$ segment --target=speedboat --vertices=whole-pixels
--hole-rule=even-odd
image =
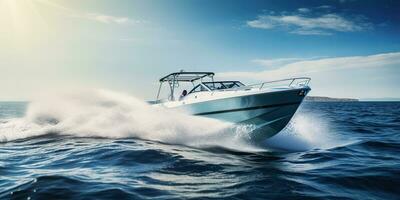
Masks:
[[[249,136],[256,141],[262,141],[280,132],[289,122],[302,102],[304,98],[311,89],[308,85],[311,79],[307,77],[302,77],[278,80],[251,85],[245,85],[239,81],[214,81],[214,72],[189,72],[181,71],[173,73],[161,78],[156,100],[149,102],[153,105],[194,115],[216,119],[250,127]],[[164,92],[163,86],[168,88]],[[164,94],[164,98],[160,97]]]

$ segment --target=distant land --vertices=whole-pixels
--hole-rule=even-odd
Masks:
[[[364,98],[360,99],[350,98],[336,98],[320,96],[306,96],[305,101],[316,102],[349,102],[368,101],[387,102],[391,101],[396,102],[400,102],[400,98]]]
[[[346,98],[334,98],[330,97],[314,96],[306,96],[305,99],[305,101],[316,102],[358,102],[359,100],[360,99]]]
[[[392,98],[388,97],[386,98],[364,98],[360,100],[362,101],[400,101],[400,98]]]

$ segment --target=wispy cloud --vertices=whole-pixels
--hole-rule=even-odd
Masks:
[[[108,24],[117,24],[121,25],[126,24],[137,24],[146,22],[147,21],[139,20],[135,20],[128,17],[120,16],[116,16],[99,13],[93,12],[84,12],[77,10],[75,10],[52,1],[46,0],[42,0],[37,2],[58,9],[63,12],[63,14],[69,17],[71,17],[89,20],[101,23]]]
[[[101,23],[108,24],[116,24],[120,25],[129,24],[138,24],[144,22],[140,20],[134,20],[130,18],[126,17],[116,16],[108,15],[97,13],[85,13],[83,14],[74,14],[73,17],[75,17],[90,20]]]
[[[84,13],[74,12],[68,15],[71,17],[88,20],[100,23],[107,24],[126,25],[133,25],[147,23],[147,21],[143,20],[137,20],[127,17],[120,16],[116,16],[99,13]]]
[[[131,21],[128,17],[119,17],[107,15],[95,13],[89,13],[85,15],[86,18],[92,20],[99,22],[108,24],[111,23],[121,24],[125,24]]]
[[[376,55],[362,56],[338,57],[307,60],[298,60],[291,58],[284,58],[272,60],[258,60],[258,63],[266,67],[270,68],[271,64],[278,63],[281,61],[290,61],[282,66],[274,69],[270,69],[259,72],[229,72],[221,73],[220,75],[225,77],[234,78],[240,78],[256,80],[270,80],[280,78],[286,78],[296,76],[300,76],[309,75],[313,73],[323,72],[328,71],[335,70],[352,69],[363,68],[384,67],[396,65],[400,65],[400,52],[393,52],[395,53],[374,54]],[[294,60],[291,63],[290,60]]]
[[[330,35],[334,32],[352,32],[365,30],[370,28],[373,26],[369,23],[365,22],[365,18],[361,17],[353,17],[353,19],[349,19],[336,13],[327,13],[318,15],[314,15],[311,8],[299,8],[297,11],[291,14],[283,13],[279,15],[269,14],[271,15],[259,15],[256,19],[247,21],[246,23],[249,27],[261,29],[281,29],[288,30],[290,33],[304,35]]]
[[[256,59],[252,60],[252,62],[265,67],[270,68],[277,68],[287,64],[292,63],[298,61],[305,60],[302,58],[279,58],[275,59]]]
[[[318,6],[317,9],[329,9],[334,8],[332,6],[328,5],[320,5],[322,6]]]
[[[303,29],[297,29],[289,32],[293,34],[304,35],[332,35],[332,33],[327,31],[322,30],[318,30],[314,29],[315,30]]]
[[[307,13],[311,11],[311,9],[307,8],[300,8],[297,10],[301,13]]]

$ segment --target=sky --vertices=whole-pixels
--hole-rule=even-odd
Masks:
[[[400,1],[337,0],[313,0],[301,1],[265,0],[261,1],[245,0],[230,1],[194,0],[84,0],[0,0],[0,100],[30,100],[33,96],[52,90],[66,90],[79,87],[92,88],[102,88],[125,92],[146,100],[154,99],[158,86],[158,79],[166,74],[180,70],[193,71],[215,71],[217,79],[237,79],[249,84],[278,79],[305,76],[312,78],[310,95],[353,98],[400,98]]]

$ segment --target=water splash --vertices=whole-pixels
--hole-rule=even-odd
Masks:
[[[103,90],[88,90],[79,92],[58,94],[50,97],[41,97],[29,104],[25,117],[21,118],[4,121],[0,125],[0,142],[4,142],[31,137],[43,135],[50,133],[64,135],[70,135],[80,137],[92,137],[121,138],[132,137],[163,142],[173,144],[179,144],[191,146],[220,146],[225,148],[240,149],[255,149],[246,143],[246,136],[247,128],[234,126],[233,124],[207,118],[188,115],[181,113],[153,107],[142,101],[134,97],[119,93]]]
[[[330,148],[337,145],[338,141],[334,136],[327,122],[316,116],[303,114],[296,115],[287,128],[280,133],[259,145],[255,146],[248,134],[253,127],[239,126],[218,120],[189,115],[160,108],[156,108],[132,96],[105,90],[85,90],[80,92],[54,94],[50,96],[42,96],[29,104],[26,114],[23,118],[11,119],[0,121],[0,142],[4,142],[49,134],[69,135],[80,137],[126,138],[131,137],[162,142],[172,144],[178,144],[197,147],[208,147],[213,146],[225,148],[237,151],[264,151],[274,149],[289,151],[304,151],[317,148]]]
[[[326,119],[316,114],[297,113],[287,127],[278,134],[264,141],[265,148],[271,148],[276,150],[291,151],[305,151],[313,149],[328,149],[340,146],[343,142],[335,133],[335,131]]]

